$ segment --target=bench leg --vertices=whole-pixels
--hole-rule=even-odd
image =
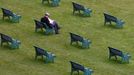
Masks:
[[[71,69],[71,75],[73,74],[73,71]]]
[[[2,18],[4,21],[4,14]]]
[[[109,55],[109,61],[111,59],[111,55]]]
[[[35,28],[35,32],[37,32],[37,28]]]
[[[9,21],[10,20],[10,16],[8,16]]]
[[[75,12],[75,11],[74,9],[73,12],[73,16]]]
[[[42,0],[42,5],[44,2],[44,0]]]
[[[111,20],[110,22],[110,26],[112,24]]]
[[[42,55],[42,59],[43,61],[43,57]]]
[[[73,41],[74,40],[71,40],[70,45],[72,45]]]
[[[80,11],[79,9],[79,13],[80,15]]]
[[[106,21],[104,21],[104,25],[106,25]]]
[[[50,4],[49,0],[47,0],[48,4]]]
[[[71,40],[70,45],[72,45],[72,41]]]
[[[115,56],[116,61],[117,60],[117,56]]]
[[[1,42],[1,47],[3,44],[3,42]]]
[[[35,61],[37,59],[37,55],[35,55]]]
[[[76,41],[77,46],[78,45],[78,41]]]
[[[42,33],[43,32],[43,28],[41,28]]]
[[[77,70],[78,74],[79,75],[79,71],[78,72]]]

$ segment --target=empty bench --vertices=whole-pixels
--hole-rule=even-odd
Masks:
[[[123,52],[117,49],[110,47],[108,47],[109,51],[109,59],[112,59],[110,58],[114,56],[116,59],[117,61],[117,56],[121,57],[123,59],[121,61],[122,63],[125,62],[129,63],[129,60],[131,56],[127,53],[123,53]]]
[[[11,22],[15,22],[15,23],[20,21],[21,16],[16,14],[9,10],[4,8],[1,8],[3,13],[3,21],[5,17],[8,17],[10,21],[11,19]]]
[[[35,50],[35,58],[36,60],[38,56],[41,56],[43,58],[44,55],[46,58],[45,63],[54,63],[54,58],[56,57],[55,54],[54,54],[43,49],[36,46],[34,46]]]
[[[107,22],[108,23],[112,24],[112,22],[115,22],[116,24],[117,29],[118,28],[122,28],[125,22],[117,18],[106,13],[104,13],[104,16],[105,20],[104,24],[105,26]]]
[[[91,41],[80,36],[76,34],[72,33],[70,33],[71,40],[70,44],[72,45],[73,42],[76,42],[78,45],[78,42],[81,42],[82,44],[82,48],[89,48],[89,47],[91,43]]]
[[[20,41],[12,38],[11,37],[4,34],[0,33],[1,37],[1,45],[2,47],[4,43],[6,43],[13,49],[19,48],[19,45],[22,43]]]
[[[86,16],[91,16],[91,14],[92,10],[88,8],[85,8],[84,6],[74,2],[72,2],[73,8],[73,14],[77,11],[78,11],[80,15],[80,11],[83,11],[83,15]]]
[[[79,64],[72,61],[70,61],[71,65],[71,75],[72,75],[75,70],[76,72],[77,70],[78,74],[79,75],[79,71],[81,71],[85,73],[82,75],[91,75],[93,72],[93,70],[89,68],[87,68]]]

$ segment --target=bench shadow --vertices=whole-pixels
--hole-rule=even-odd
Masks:
[[[90,18],[92,16],[85,16],[81,13],[75,13],[73,14],[72,12],[72,16],[85,18]]]
[[[1,47],[3,51],[3,49],[6,50],[14,50],[16,49],[12,49],[9,45],[5,44],[4,43]]]
[[[121,61],[121,59],[117,59],[117,60],[113,58],[112,59],[108,59],[109,62],[111,63],[118,64],[116,63],[122,64]]]
[[[4,23],[8,24],[6,23],[11,24],[14,23],[9,20],[9,19],[5,18],[7,19],[2,20],[4,19],[0,19],[0,24],[6,24]]]
[[[103,27],[113,29],[123,29],[121,28],[117,28],[115,24],[110,25],[112,24],[108,24],[106,25],[101,26]]]
[[[75,14],[72,13],[73,16],[84,16],[80,13],[73,13]]]
[[[29,61],[33,62],[37,64],[37,63],[41,64],[45,63],[45,60],[40,57],[39,59],[39,56],[36,60],[33,56],[32,58],[29,58]]]
[[[41,31],[42,30],[35,32],[36,34],[42,36],[42,35],[49,36],[56,35],[54,33],[46,34],[45,35],[45,30]]]
[[[78,75],[78,72],[76,71],[74,71],[72,75]],[[79,71],[79,75],[83,75],[82,71]],[[70,72],[67,72],[68,75],[72,74],[71,73],[71,69]]]
[[[90,49],[88,48],[83,48],[81,44],[73,44],[70,46],[80,49]]]
[[[44,34],[45,36],[45,31],[40,31],[42,30],[35,32],[35,31],[33,32],[39,35],[43,35]]]

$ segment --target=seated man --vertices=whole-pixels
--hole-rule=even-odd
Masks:
[[[59,34],[59,31],[58,30],[60,29],[57,23],[55,23],[57,22],[49,18],[50,14],[49,16],[49,12],[48,14],[47,12],[43,18],[41,18],[41,22],[45,23],[49,26],[47,27],[54,28],[55,32],[55,34]]]

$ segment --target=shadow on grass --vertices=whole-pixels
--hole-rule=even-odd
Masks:
[[[0,19],[0,25],[5,24],[5,25],[14,24],[14,23],[10,21],[10,20],[6,18],[7,19],[2,20],[4,19]]]
[[[39,30],[41,31],[34,32],[39,35],[40,35],[44,34],[45,35],[44,29],[43,31]]]
[[[36,60],[33,56],[32,58],[30,58],[26,61],[33,63],[35,65],[44,64],[45,62],[45,60],[40,57],[39,59],[39,56]]]
[[[5,44],[4,43],[1,47],[2,50],[15,50],[17,49],[12,49],[9,45]]]
[[[72,75],[78,75],[78,72],[76,71],[74,71]],[[80,70],[79,75],[83,75],[83,72],[81,71]],[[67,72],[68,75],[71,75],[71,69],[70,72]]]
[[[38,59],[33,58],[33,61],[36,61],[41,63],[45,62],[45,61],[44,57],[43,59],[40,57],[36,58]]]
[[[121,59],[116,59],[118,60],[111,58],[113,59],[108,59],[108,62],[111,64],[125,64],[121,62]]]
[[[110,25],[103,25],[102,27],[108,28],[111,29],[115,29],[118,30],[123,28],[117,28],[116,25],[112,24],[113,25],[108,24]]]
[[[59,6],[52,6],[51,2],[50,4],[46,2],[45,3],[41,4],[43,3],[40,3],[40,6],[46,7],[47,6],[49,8],[54,8]]]
[[[73,14],[72,12],[72,16],[84,18],[90,18],[92,16],[85,16],[81,13],[75,13]]]
[[[83,48],[81,44],[74,44],[70,45],[72,46],[79,49],[85,49],[83,50],[88,49],[90,48]]]
[[[37,64],[37,63],[40,64],[54,64],[50,62],[49,63],[45,63],[46,59],[46,57],[41,58],[43,57],[37,57],[37,58],[36,60],[34,56],[32,59],[30,57],[30,61],[31,61]]]
[[[37,34],[41,36],[43,35],[45,36],[49,36],[56,35],[54,33],[46,34],[45,35],[45,30],[41,31],[34,32]]]

